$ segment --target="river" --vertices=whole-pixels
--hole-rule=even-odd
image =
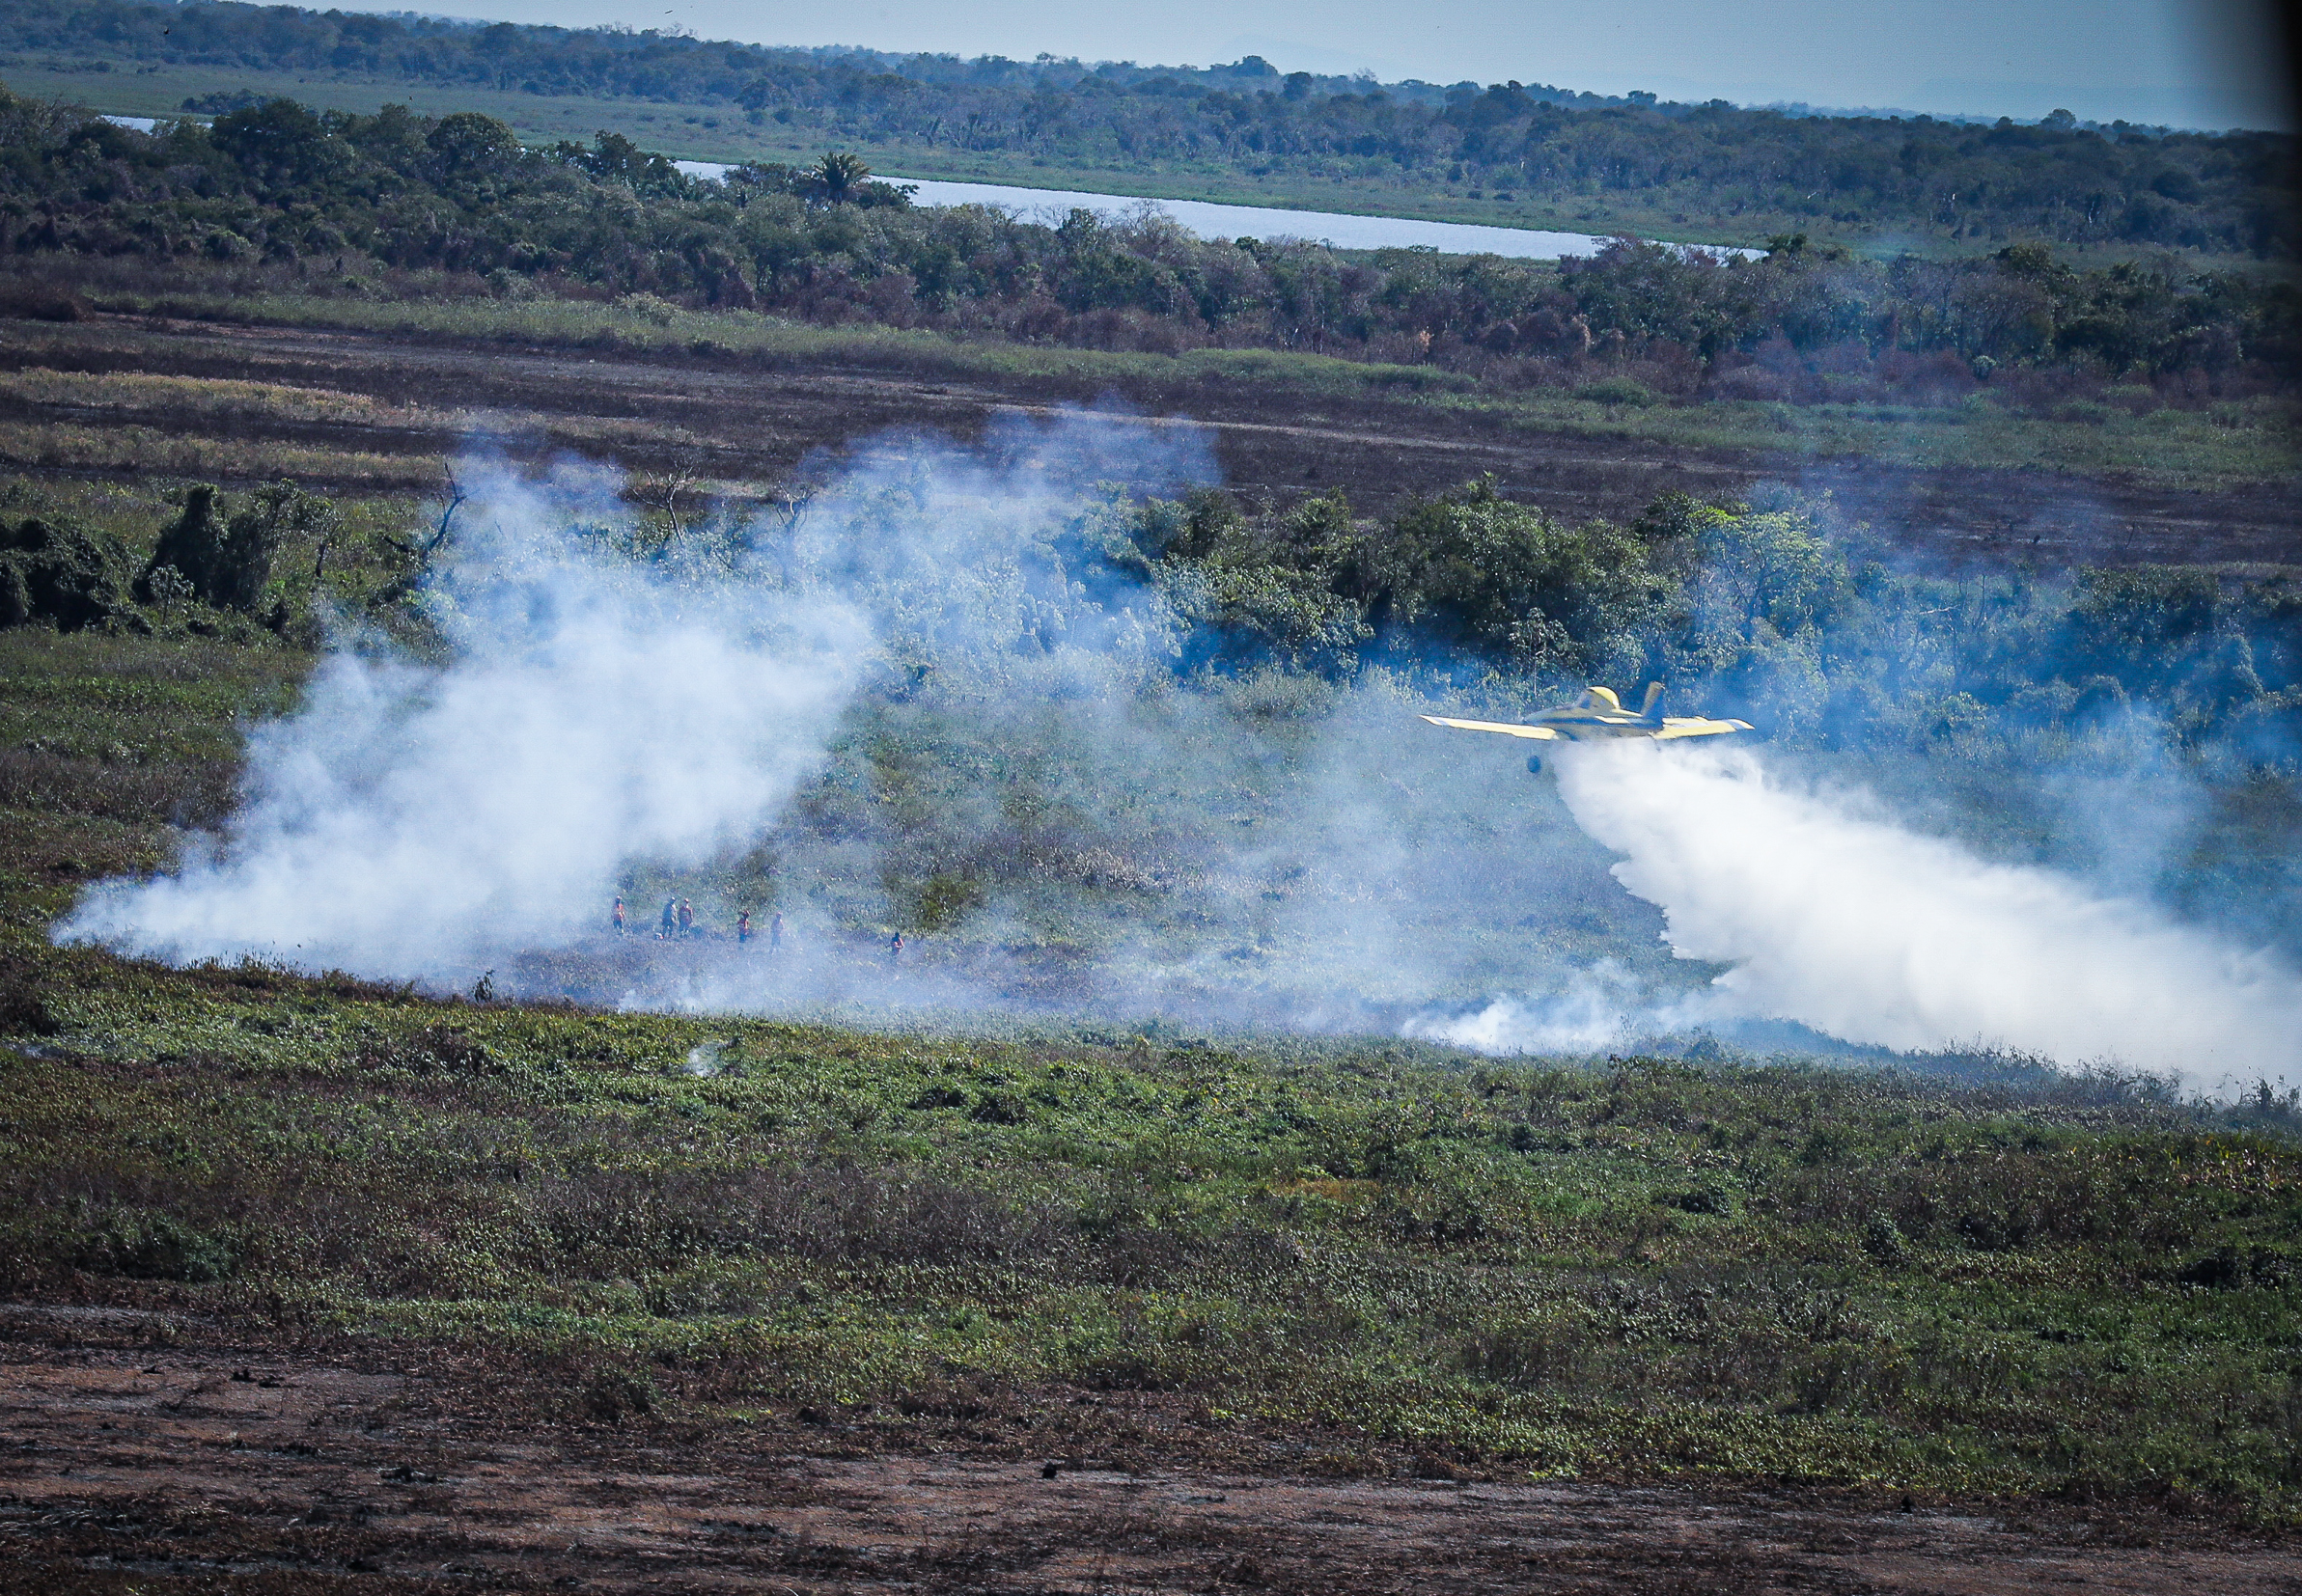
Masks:
[[[883,179],[913,189],[915,203],[927,206],[985,205],[1029,218],[1058,221],[1070,209],[1086,209],[1107,216],[1121,216],[1146,206],[1153,206],[1192,233],[1206,238],[1305,238],[1348,250],[1425,246],[1450,255],[1485,254],[1542,261],[1595,254],[1608,239],[1581,234],[1168,199],[1155,200],[1089,192],[881,176]],[[722,163],[682,161],[674,163],[690,176],[717,179],[730,168]],[[1719,253],[1756,255],[1762,252],[1720,248]]]
[[[883,179],[913,189],[915,203],[929,206],[987,206],[1028,218],[1058,222],[1071,209],[1085,209],[1115,218],[1151,206],[1202,238],[1300,238],[1324,242],[1336,248],[1360,250],[1423,246],[1450,255],[1486,254],[1522,259],[1549,260],[1595,254],[1607,238],[1579,234],[1172,199],[1151,200],[1091,192],[887,177]],[[686,175],[717,181],[730,168],[727,164],[685,160],[673,163]],[[118,116],[101,119],[149,133],[157,119]],[[1762,251],[1699,245],[1722,254],[1760,255]]]

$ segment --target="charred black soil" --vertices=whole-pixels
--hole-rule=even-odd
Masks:
[[[249,413],[195,417],[166,405],[97,411],[15,399],[0,405],[0,419],[201,429],[211,435],[295,441],[406,462],[342,484],[306,473],[307,485],[429,492],[439,484],[439,459],[474,443],[522,459],[586,454],[636,471],[693,470],[723,480],[783,484],[902,429],[929,429],[976,443],[999,414],[1112,403],[1209,427],[1223,483],[1241,495],[1283,503],[1341,488],[1362,511],[1380,512],[1491,473],[1505,492],[1570,519],[1630,517],[1664,491],[1728,501],[1768,482],[1829,489],[1892,550],[1928,566],[2020,562],[2044,567],[2173,562],[2261,565],[2296,561],[2295,492],[2287,482],[2213,491],[2034,470],[1923,469],[1845,457],[1739,452],[1536,430],[1523,419],[1370,399],[1279,394],[1261,385],[1205,380],[1104,387],[1033,375],[995,379],[794,359],[492,345],[426,335],[237,327],[205,322],[101,316],[65,328],[0,323],[0,369],[151,373],[286,385],[448,411],[439,426],[369,425]]]

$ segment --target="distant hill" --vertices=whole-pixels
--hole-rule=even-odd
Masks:
[[[588,30],[216,3],[179,5],[147,0],[16,0],[0,14],[0,59],[20,87],[26,64],[87,71],[198,68],[229,86],[232,74],[295,74],[298,80],[450,88],[537,101],[640,101],[725,110],[747,153],[851,143],[888,169],[970,170],[1032,180],[1034,170],[1119,173],[1172,193],[1244,183],[1349,209],[1448,200],[1520,225],[1642,226],[1665,235],[1707,226],[1720,242],[1777,227],[1973,250],[2023,237],[2091,248],[2170,247],[2215,255],[2293,255],[2293,138],[2265,132],[2185,133],[2052,116],[2036,124],[1859,115],[1819,115],[1584,94],[1543,85],[1400,83],[1282,72],[1260,57],[1205,69],[769,47],[611,28]],[[168,109],[219,112],[245,101],[226,85]]]

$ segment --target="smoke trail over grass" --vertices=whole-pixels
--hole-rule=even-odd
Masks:
[[[1732,964],[1716,981],[1710,1013],[1795,1021],[1850,1041],[1913,1052],[1983,1043],[2075,1063],[2099,1059],[2183,1075],[2197,1084],[2302,1064],[2302,981],[2269,958],[2170,922],[2139,902],[2094,895],[2076,880],[2048,870],[1986,863],[1961,847],[1852,812],[1848,804],[1773,780],[1753,753],[1625,744],[1573,750],[1557,762],[1562,795],[1593,838],[1624,856],[1613,872],[1627,890],[1664,909],[1670,945],[1680,957]]]
[[[453,560],[421,595],[453,656],[435,669],[341,647],[321,666],[297,712],[250,735],[244,803],[223,837],[194,839],[175,874],[98,887],[55,934],[178,961],[244,955],[463,987],[484,968],[599,940],[612,893],[644,865],[653,885],[689,896],[694,871],[758,845],[802,785],[834,759],[838,733],[867,682],[883,702],[909,698],[949,664],[973,695],[1040,703],[1091,702],[1139,674],[1165,645],[1158,606],[1103,605],[1058,570],[1031,565],[1107,478],[1163,486],[1206,476],[1206,444],[1195,429],[1077,415],[1049,426],[1012,425],[980,455],[930,439],[890,438],[782,525],[720,525],[709,537],[639,536],[612,480],[570,467],[539,483],[481,467]],[[700,990],[762,1002],[759,982],[700,981],[707,938],[673,983],[641,981],[632,1001],[692,1004]],[[883,860],[847,858],[846,876],[878,885]],[[614,972],[586,978],[585,995],[620,990]],[[509,971],[498,991],[536,993],[540,984]],[[653,923],[656,898],[627,903],[633,921]],[[979,992],[946,985],[938,1002],[975,1002]]]
[[[818,761],[822,743],[852,688],[870,634],[854,609],[735,589],[701,590],[665,585],[569,534],[578,507],[498,477],[481,481],[472,547],[431,597],[458,658],[442,671],[340,651],[322,666],[296,715],[255,730],[248,752],[248,799],[225,837],[193,853],[178,874],[98,888],[60,928],[60,935],[177,960],[246,954],[383,977],[459,977],[513,949],[562,945],[598,922],[616,865],[635,852],[691,861],[763,824]]]

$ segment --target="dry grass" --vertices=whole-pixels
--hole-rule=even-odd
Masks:
[[[469,424],[465,412],[389,402],[369,395],[329,388],[142,372],[82,372],[35,368],[0,372],[0,401],[97,411],[109,418],[166,413],[209,419],[222,418],[405,428],[456,428]]]
[[[390,454],[277,440],[203,437],[157,426],[0,422],[0,463],[42,471],[100,472],[238,482],[269,482],[284,479],[369,489],[428,489],[440,482],[448,452]]]
[[[510,408],[449,407],[399,402],[355,389],[144,371],[85,372],[32,366],[1,373],[0,419],[0,462],[46,472],[94,472],[244,482],[290,478],[355,492],[428,489],[439,483],[446,463],[468,440],[485,437],[541,451],[564,450],[614,458],[696,460],[732,452],[687,427],[636,418],[607,418]],[[690,490],[725,496],[753,487],[743,478],[698,478]],[[162,357],[143,340],[143,353]]]

